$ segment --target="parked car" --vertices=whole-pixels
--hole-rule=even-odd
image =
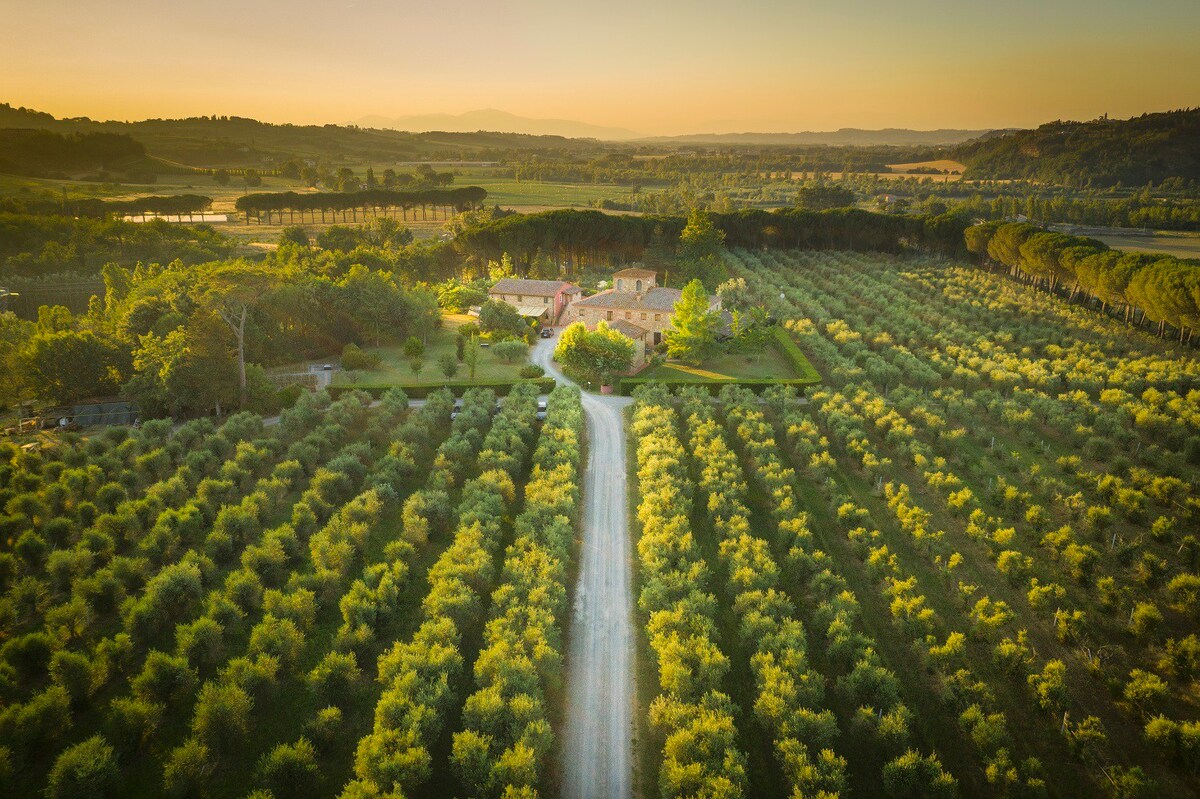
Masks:
[[[553,333],[553,329],[550,327],[543,327],[540,332],[540,337],[544,339],[552,338]]]

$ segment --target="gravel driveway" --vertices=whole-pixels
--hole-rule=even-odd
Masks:
[[[583,486],[582,543],[566,664],[567,701],[563,749],[563,796],[567,799],[627,799],[632,796],[632,714],[634,698],[631,556],[628,526],[624,420],[621,411],[633,401],[628,398],[583,394],[589,448]],[[551,361],[558,334],[552,339],[538,339],[530,358],[558,381],[570,383]]]

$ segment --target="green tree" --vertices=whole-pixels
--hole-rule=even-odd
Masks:
[[[250,713],[253,707],[253,701],[243,688],[234,684],[208,682],[200,689],[195,708],[192,723],[192,731],[202,741],[217,752],[228,753],[244,741],[248,730]]]
[[[229,328],[235,338],[237,357],[239,393],[239,405],[243,410],[248,402],[246,367],[246,340],[247,322],[252,312],[261,300],[278,282],[276,275],[268,268],[241,262],[235,262],[218,266],[207,274],[202,284],[201,301],[209,309]]]
[[[576,322],[568,326],[561,335],[554,353],[555,360],[567,367],[580,371],[592,379],[604,379],[610,375],[627,371],[631,368],[634,349],[633,341],[619,332],[610,328],[602,320],[593,331],[588,331],[582,322]]]
[[[957,796],[957,784],[955,779],[944,771],[936,755],[922,757],[917,750],[908,750],[902,755],[887,763],[883,769],[883,786],[885,795],[894,799],[952,799]]]
[[[415,379],[419,379],[419,376],[424,366],[425,358],[425,344],[421,339],[415,336],[409,336],[405,341],[403,345],[403,350],[405,357],[409,360],[409,365]]]
[[[495,338],[513,337],[520,338],[526,338],[529,332],[529,326],[514,307],[504,302],[493,300],[488,300],[480,307],[479,322],[480,329],[485,333],[489,333]]]
[[[710,354],[716,342],[716,333],[720,318],[718,314],[710,309],[709,297],[702,283],[697,278],[686,285],[671,317],[671,328],[666,334],[668,356],[693,364],[699,364]]]
[[[470,380],[474,382],[480,353],[480,344],[478,336],[473,336],[464,344],[464,354],[463,361],[468,366]],[[501,342],[496,346],[501,346],[511,342]]]
[[[525,342],[518,340],[509,340],[498,342],[493,349],[498,359],[505,363],[510,364],[515,363],[523,358],[528,351],[528,346]]]
[[[284,228],[281,233],[280,240],[280,244],[291,243],[306,248],[311,247],[311,240],[307,230],[302,226],[290,226]]]
[[[719,256],[724,244],[725,234],[714,226],[710,213],[698,208],[692,210],[680,235],[680,258],[686,261],[700,261]]]
[[[129,371],[128,352],[91,332],[64,331],[38,334],[31,338],[21,351],[19,361],[22,376],[30,392],[39,398],[64,403],[70,403],[89,397],[103,396],[115,394],[122,382],[122,374]]]
[[[257,776],[260,785],[270,791],[276,799],[300,799],[314,795],[319,785],[320,771],[316,759],[315,749],[307,739],[302,737],[293,744],[280,744],[261,758],[257,768]]]
[[[447,379],[451,379],[457,374],[458,368],[458,361],[452,353],[445,353],[439,357],[438,362],[439,367],[443,374]]]
[[[45,794],[48,799],[100,799],[117,795],[119,775],[113,749],[102,736],[96,735],[67,749],[58,756],[48,778]]]

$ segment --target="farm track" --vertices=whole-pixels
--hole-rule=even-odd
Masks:
[[[631,403],[629,399],[582,394],[588,434],[588,460],[583,483],[582,542],[566,663],[566,709],[562,753],[562,795],[570,799],[628,799],[633,794],[632,713],[635,702],[631,578],[623,409]],[[570,382],[550,360],[558,338],[538,341],[531,358],[559,381]]]

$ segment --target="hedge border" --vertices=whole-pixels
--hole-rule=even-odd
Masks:
[[[491,389],[499,396],[505,396],[517,385],[533,383],[539,387],[539,394],[548,394],[557,383],[552,377],[511,381],[485,382],[466,382],[458,381],[435,384],[334,384],[327,387],[328,394],[335,399],[345,393],[353,391],[362,391],[377,399],[381,397],[389,390],[397,388],[402,389],[409,399],[422,399],[437,391],[449,388],[455,397],[460,397],[468,390],[474,388]]]

